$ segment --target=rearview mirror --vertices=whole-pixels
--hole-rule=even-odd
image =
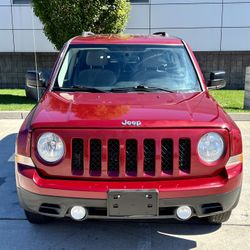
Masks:
[[[225,87],[226,86],[225,75],[226,73],[223,71],[214,71],[210,73],[210,78],[208,82],[208,86],[207,84],[208,89],[221,89]]]
[[[25,77],[26,81],[26,85],[32,87],[46,87],[47,84],[42,72],[36,72],[38,71],[30,70],[32,71],[27,71]]]

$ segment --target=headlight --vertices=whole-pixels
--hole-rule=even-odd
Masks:
[[[218,133],[211,132],[202,136],[198,144],[198,152],[200,159],[208,163],[212,163],[218,160],[222,155],[224,151],[224,142],[222,138]]]
[[[59,136],[54,133],[48,132],[49,133],[45,133],[41,136],[40,137],[37,143],[37,149],[39,154],[41,158],[47,162],[52,163],[56,162],[62,159],[62,158],[64,154],[64,144],[62,140]]]

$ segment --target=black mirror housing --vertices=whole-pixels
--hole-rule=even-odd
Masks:
[[[208,89],[221,89],[225,87],[226,86],[225,75],[226,74],[225,71],[214,71],[210,73],[210,78],[208,82],[208,86],[207,84]]]
[[[31,71],[27,71],[25,77],[26,81],[26,85],[32,87],[41,87],[45,88],[47,85],[47,83],[43,76],[43,73],[42,72],[38,72],[33,70],[29,70]]]

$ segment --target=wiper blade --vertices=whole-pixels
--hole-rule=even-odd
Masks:
[[[144,92],[161,91],[171,93],[175,92],[171,90],[166,88],[156,87],[140,85],[137,86],[131,87],[112,88],[110,91],[113,92],[124,92],[122,91],[131,92],[136,91],[141,92],[139,91]]]
[[[68,91],[78,91],[78,90],[86,92],[97,93],[103,93],[107,92],[100,89],[92,87],[88,87],[79,85],[72,85],[74,86],[63,88],[65,87],[58,88],[55,90]]]
[[[72,88],[74,89],[83,90],[81,91],[91,92],[96,93],[94,92],[102,93],[107,92],[98,88],[93,87],[89,87],[78,85],[73,85]]]

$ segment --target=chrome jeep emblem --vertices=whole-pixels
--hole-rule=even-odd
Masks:
[[[142,122],[141,124],[141,121],[132,121],[124,120],[124,122],[123,120],[121,124],[124,126],[141,126]]]

